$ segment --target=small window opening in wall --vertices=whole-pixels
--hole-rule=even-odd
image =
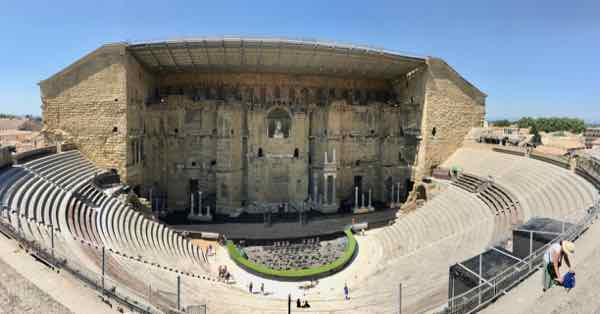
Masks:
[[[179,132],[178,128],[175,128],[174,130],[174,134],[175,132],[176,134]]]
[[[211,166],[215,166],[217,163],[217,161],[216,160],[212,160],[211,162]]]
[[[296,148],[294,150],[294,158],[299,158],[299,150],[300,149]]]
[[[433,135],[431,136],[435,136],[437,132],[436,127],[433,127],[432,130],[431,134]]]
[[[258,150],[258,155],[259,159],[261,157],[263,157],[263,150],[264,149],[260,148]]]
[[[196,162],[194,161],[191,163],[192,167],[196,167]]]
[[[308,164],[312,164],[312,157],[309,153],[308,160]]]
[[[115,98],[114,101],[117,102],[118,102],[118,98]]]
[[[113,134],[114,133],[118,132],[118,129],[115,125],[112,130]]]
[[[398,161],[401,162],[403,161],[402,152],[398,152]]]
[[[371,135],[373,135],[375,132],[375,130],[373,129],[370,130]]]
[[[235,130],[231,129],[231,135],[234,135],[234,131]]]
[[[411,104],[414,104],[414,96],[411,96],[410,100],[411,98]]]
[[[361,161],[360,160],[356,160],[355,165],[356,166],[360,166]]]

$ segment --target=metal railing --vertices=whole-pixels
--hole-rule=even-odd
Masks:
[[[54,270],[64,270],[93,289],[101,293],[104,299],[109,299],[114,301],[130,311],[136,313],[151,314],[171,311],[171,309],[162,309],[147,302],[146,298],[133,291],[129,288],[106,276],[93,271],[82,265],[76,260],[71,258],[66,252],[60,252],[66,254],[59,254],[54,246],[55,241],[54,232],[55,227],[36,223],[39,228],[48,228],[52,236],[52,247],[48,249],[47,244],[41,243],[27,235],[24,224],[30,222],[20,222],[25,219],[15,213],[11,213],[9,208],[4,204],[0,210],[0,232],[17,241],[22,248],[27,251]],[[12,226],[17,223],[18,227]]]
[[[552,241],[536,250],[532,250],[530,244],[530,254],[525,258],[496,275],[492,278],[480,283],[475,287],[468,291],[448,299],[447,308],[441,313],[456,314],[466,314],[476,312],[494,300],[503,295],[510,289],[542,267],[542,262],[543,256],[548,247],[554,243],[563,240],[567,240],[572,241],[578,238],[597,218],[600,208],[600,204],[596,204],[587,210],[582,212],[575,212],[564,217],[562,228],[562,232],[557,235]],[[531,236],[535,231],[529,231]]]

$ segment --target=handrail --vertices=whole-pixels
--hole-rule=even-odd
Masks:
[[[574,240],[580,236],[593,222],[597,217],[600,210],[600,206],[596,204],[587,210],[585,216],[579,219],[563,232],[559,234],[551,241],[547,244],[536,250],[522,260],[511,266],[488,280],[492,283],[491,287],[488,283],[481,284],[459,295],[447,300],[447,304],[449,308],[446,313],[451,314],[469,314],[477,311],[491,302],[504,294],[519,282],[528,277],[540,267],[541,259],[548,247],[554,243],[561,240]],[[566,220],[572,215],[566,215],[564,220]],[[441,306],[443,304],[437,304],[434,308]],[[481,300],[483,295],[485,295],[485,300]]]

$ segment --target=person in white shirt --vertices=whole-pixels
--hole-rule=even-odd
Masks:
[[[550,245],[544,254],[543,258],[544,262],[544,285],[543,290],[545,291],[553,286],[556,281],[561,285],[563,281],[563,277],[560,273],[560,269],[563,259],[571,272],[572,256],[575,251],[575,246],[573,242],[562,240],[560,242]]]

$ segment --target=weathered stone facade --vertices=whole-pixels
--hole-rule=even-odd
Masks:
[[[456,150],[471,127],[480,126],[483,120],[485,96],[463,79],[441,60],[429,58],[414,62],[408,71],[390,78],[333,73],[320,75],[308,73],[252,72],[225,71],[223,67],[205,71],[183,68],[172,69],[151,68],[142,62],[123,43],[102,47],[41,84],[45,133],[50,140],[72,141],[99,166],[117,169],[124,180],[145,196],[163,200],[169,209],[186,211],[209,206],[218,213],[235,214],[242,208],[251,211],[262,205],[285,203],[297,209],[310,203],[323,212],[334,212],[356,202],[357,187],[360,204],[371,194],[372,202],[381,206],[393,201],[401,194],[405,198],[412,184]]]

